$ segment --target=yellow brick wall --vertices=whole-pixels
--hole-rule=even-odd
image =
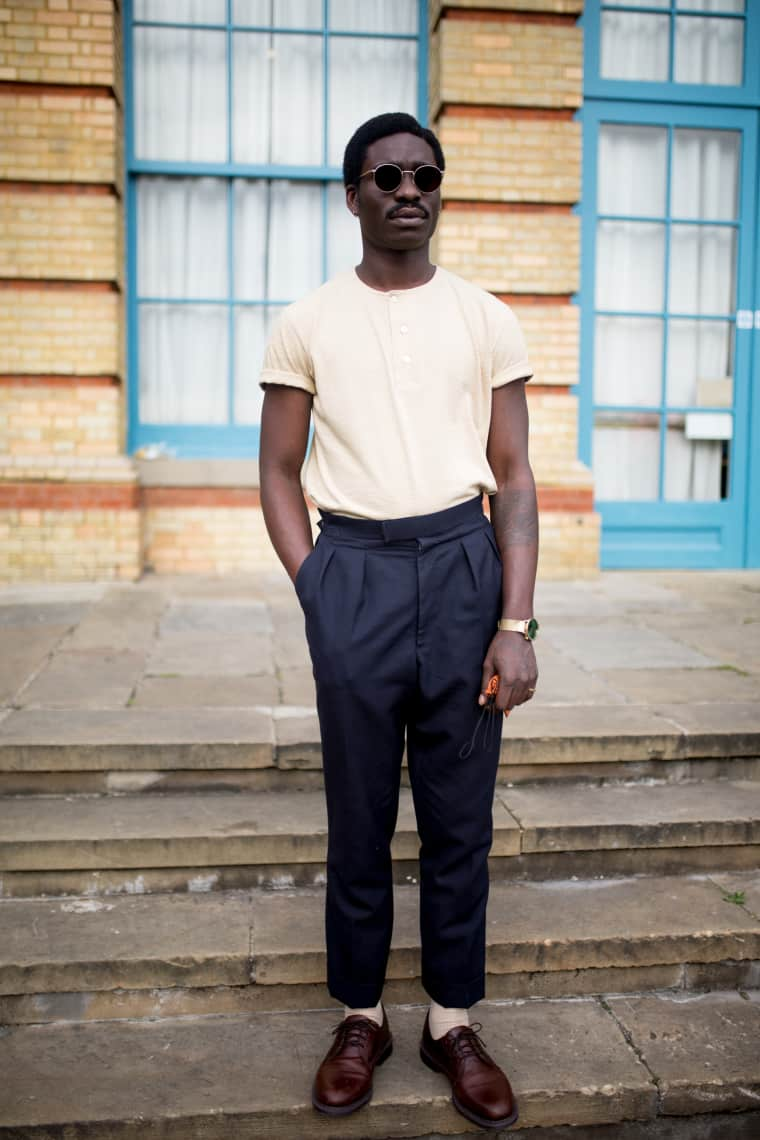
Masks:
[[[0,277],[43,278],[85,280],[115,280],[118,275],[118,222],[119,204],[114,196],[99,194],[64,194],[52,192],[31,194],[7,193],[3,195],[0,217]]]
[[[141,569],[140,519],[138,510],[108,510],[100,509],[68,510],[0,509],[0,582],[12,582],[22,580],[51,580],[132,579],[138,577]]]
[[[447,166],[444,185],[445,197],[472,200],[523,202],[576,202],[580,196],[581,154],[581,128],[579,122],[525,118],[501,118],[457,115],[444,117],[439,131]]]
[[[121,183],[117,168],[117,150],[120,145],[116,107],[113,99],[96,95],[65,95],[39,92],[32,88],[28,94],[0,89],[0,179],[60,182]]]
[[[487,290],[499,293],[545,293],[562,294],[574,292],[579,284],[579,219],[569,213],[548,213],[506,212],[477,209],[465,211],[444,209],[440,217],[437,249],[442,265]]]
[[[117,375],[118,324],[121,298],[115,293],[25,289],[0,293],[0,374],[48,374]]]
[[[598,574],[599,552],[599,516],[593,513],[583,513],[552,511],[541,513],[539,517],[540,544],[538,575],[543,579],[592,578]]]
[[[573,108],[579,106],[582,80],[582,34],[580,28],[569,24],[521,24],[500,21],[448,20],[444,18],[438,25],[436,37],[440,58],[434,73],[437,78],[436,87],[431,89],[431,112],[435,117],[443,103],[466,103],[523,106],[538,108],[548,107]]]
[[[115,20],[119,19],[112,0],[4,0],[0,9],[0,80],[24,81],[38,83],[112,86],[115,80],[114,51]]]
[[[89,456],[118,455],[120,447],[119,414],[119,392],[115,386],[77,386],[73,380],[70,386],[0,386],[0,454],[33,456],[43,454]]]
[[[529,358],[534,371],[536,384],[574,385],[578,383],[579,347],[579,308],[570,304],[521,304],[517,298],[511,305],[519,321],[528,347]]]
[[[240,571],[272,570],[278,562],[265,528],[261,510],[257,507],[221,507],[148,507],[144,512],[145,565],[159,573],[192,573],[219,574]]]

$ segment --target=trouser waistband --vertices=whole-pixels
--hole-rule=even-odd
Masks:
[[[386,543],[433,537],[441,534],[467,523],[475,523],[483,516],[482,497],[478,495],[469,500],[450,508],[429,514],[388,520],[356,519],[320,510],[321,519],[325,529],[350,537],[382,540]]]

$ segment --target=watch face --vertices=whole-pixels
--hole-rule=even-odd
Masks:
[[[535,639],[539,628],[539,623],[534,617],[527,622],[527,637],[531,640]]]

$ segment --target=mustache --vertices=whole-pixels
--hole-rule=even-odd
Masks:
[[[403,210],[414,210],[425,218],[429,217],[429,213],[424,206],[420,204],[400,203],[389,210],[386,216],[389,219],[393,218],[399,212]]]

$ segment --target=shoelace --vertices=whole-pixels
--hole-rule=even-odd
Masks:
[[[345,1019],[336,1025],[332,1031],[336,1038],[338,1045],[342,1048],[346,1046],[354,1046],[362,1049],[366,1044],[373,1031],[374,1027],[369,1019],[361,1018]]]
[[[484,1042],[479,1035],[482,1025],[481,1023],[474,1023],[462,1032],[457,1035],[451,1046],[451,1052],[455,1059],[463,1059],[468,1056],[484,1057],[486,1051]]]

